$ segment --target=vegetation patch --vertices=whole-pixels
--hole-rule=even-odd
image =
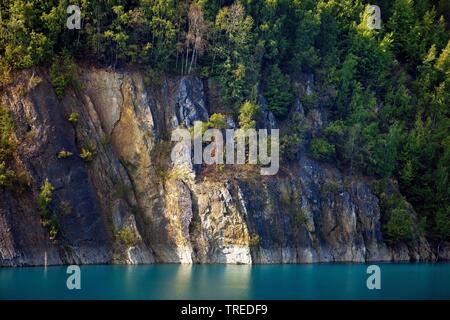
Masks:
[[[80,152],[80,156],[85,162],[89,162],[93,161],[97,153],[97,149],[95,143],[91,142],[87,143],[82,147]]]
[[[52,201],[54,186],[46,179],[40,189],[40,191],[36,200],[40,214],[42,226],[47,229],[50,239],[54,240],[57,236],[59,227],[57,217],[53,213],[49,207],[49,206]]]
[[[293,161],[297,159],[300,149],[302,143],[304,139],[305,134],[308,129],[308,127],[304,120],[304,116],[299,113],[294,113],[288,122],[286,129],[282,134],[280,138],[280,150],[281,158],[286,161]]]
[[[53,62],[50,69],[50,75],[51,81],[55,91],[56,95],[60,98],[62,97],[68,87],[78,87],[79,84],[76,78],[76,66],[72,57],[69,52],[65,51],[59,55],[57,55],[53,58]]]
[[[75,125],[76,123],[77,125],[79,118],[79,114],[77,112],[73,112],[69,115],[68,120],[69,122]]]
[[[116,232],[116,238],[119,242],[125,246],[130,247],[135,246],[137,243],[137,237],[134,231],[129,228],[126,227]]]
[[[11,188],[16,177],[15,173],[14,171],[7,168],[5,162],[0,162],[0,187],[2,187]]]
[[[290,80],[288,76],[282,73],[281,69],[276,65],[272,65],[269,69],[267,77],[265,81],[265,87],[264,94],[268,101],[269,105],[269,109],[276,117],[280,118],[284,118],[287,114],[290,108],[294,101],[294,97],[292,89],[290,85]]]
[[[65,150],[60,150],[62,151],[58,152],[58,156],[57,154],[58,159],[65,159],[70,157],[74,154],[70,152]]]
[[[301,209],[295,213],[293,217],[293,221],[296,226],[301,227],[299,226],[304,226],[307,224],[308,220],[307,216],[303,210]]]
[[[0,104],[0,187],[5,187],[10,188],[13,186],[16,176],[15,172],[7,165],[11,159],[15,146],[12,135],[15,127],[11,116],[9,112]]]
[[[0,161],[4,161],[8,159],[12,154],[15,145],[12,138],[12,134],[15,127],[11,116],[8,110],[0,104]]]
[[[205,75],[219,85],[220,100],[244,129],[255,127],[259,95],[265,95],[270,109],[281,120],[291,114],[294,94],[299,95],[306,111],[319,110],[325,116],[310,146],[310,152],[316,159],[332,161],[342,170],[349,173],[399,181],[399,188],[418,216],[418,221],[426,221],[426,236],[435,239],[449,238],[445,222],[450,204],[450,125],[448,107],[450,103],[450,38],[447,1],[411,0],[380,1],[384,27],[374,30],[367,24],[370,18],[364,1],[164,1],[116,1],[114,6],[104,1],[84,1],[83,9],[83,32],[76,33],[63,26],[67,17],[66,8],[55,1],[47,1],[45,6],[36,0],[23,1],[2,1],[0,5],[0,82],[3,86],[11,81],[13,72],[50,62],[50,76],[57,95],[61,98],[68,87],[77,86],[75,58],[114,68],[138,63],[146,72],[146,85],[160,85],[164,75],[184,76],[190,74]],[[296,123],[280,121],[280,127],[287,127],[282,139],[283,158],[296,161],[304,135],[289,128]],[[0,130],[0,162],[9,162],[1,156],[10,151],[9,141]],[[96,153],[86,147],[80,154],[90,162]],[[391,221],[408,220],[399,208]],[[213,117],[214,124],[222,125],[222,119]],[[310,88],[305,92],[294,92],[295,88]],[[389,233],[396,234],[390,224]]]
[[[314,158],[315,158],[319,160],[326,160],[331,159],[331,158],[335,153],[335,146],[331,144],[325,140],[320,138],[315,138],[311,141],[309,149],[311,154]]]

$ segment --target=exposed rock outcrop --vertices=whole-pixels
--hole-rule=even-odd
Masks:
[[[195,121],[208,121],[209,117],[205,105],[205,92],[203,88],[203,82],[197,77],[184,77],[179,82],[176,98],[176,111],[178,122],[176,125],[182,124],[186,127],[192,127]]]
[[[275,117],[271,111],[269,110],[268,103],[265,97],[261,95],[259,95],[258,100],[258,104],[260,108],[260,110],[259,115],[257,121],[257,129],[276,129],[277,127],[277,123]]]
[[[297,164],[281,175],[270,177],[248,174],[239,175],[239,170],[229,169],[223,175],[194,170],[189,158],[170,160],[173,145],[170,141],[171,130],[181,125],[189,127],[197,120],[208,121],[208,106],[203,81],[195,77],[171,78],[162,79],[162,85],[150,88],[145,85],[141,72],[83,68],[78,75],[83,87],[79,90],[69,90],[60,101],[54,93],[45,70],[37,72],[43,81],[24,95],[23,88],[30,72],[20,74],[15,84],[5,89],[0,102],[10,110],[16,125],[15,135],[18,142],[15,158],[16,166],[26,173],[31,187],[20,193],[0,190],[0,265],[43,265],[46,258],[47,264],[78,263],[151,263],[155,262],[210,263],[280,263],[349,261],[434,260],[437,253],[424,238],[412,244],[389,247],[383,240],[379,201],[363,177],[345,176],[335,168],[302,156]],[[35,199],[45,178],[55,186],[51,208],[60,224],[55,241],[50,240],[47,232],[41,225]],[[312,110],[304,116],[318,129],[325,120],[320,112]],[[267,109],[258,126],[266,128],[276,128],[275,119]],[[79,156],[82,149],[90,147],[95,155],[89,163]],[[75,126],[66,120],[73,111],[80,116]],[[73,153],[70,158],[60,160],[57,156],[63,150]],[[442,246],[438,257],[448,258],[448,247]],[[299,100],[295,111],[305,113]]]

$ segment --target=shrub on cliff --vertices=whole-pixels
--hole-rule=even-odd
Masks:
[[[387,222],[384,226],[384,234],[386,239],[389,243],[394,244],[403,241],[407,241],[413,238],[413,217],[410,211],[407,207],[407,204],[405,200],[400,200],[400,202],[392,209],[388,213],[388,218]]]
[[[7,63],[1,56],[0,58],[0,86],[10,84],[12,81],[11,72],[11,68]]]
[[[76,79],[76,66],[71,55],[68,52],[64,52],[54,57],[53,62],[50,69],[50,73],[51,81],[55,91],[56,95],[61,98],[66,90],[69,86],[73,86],[77,87],[78,83]]]
[[[5,160],[12,154],[13,143],[11,139],[11,135],[14,129],[14,124],[10,114],[4,107],[0,105],[0,162]]]
[[[53,185],[46,179],[41,187],[39,195],[38,194],[37,201],[38,207],[41,213],[42,214],[46,216],[50,213],[49,212],[48,206],[52,200],[52,197],[54,189]]]
[[[68,151],[64,150],[61,150],[58,154],[58,156],[57,154],[58,159],[64,159],[68,158],[72,156],[72,153]]]
[[[294,134],[285,134],[281,136],[280,141],[280,152],[282,156],[283,159],[289,161],[294,161],[297,157],[301,144],[302,140],[301,136]]]
[[[117,240],[122,244],[128,247],[130,247],[136,245],[137,239],[137,238],[134,232],[129,228],[124,228],[120,230],[119,230],[116,235]]]
[[[79,114],[77,112],[73,112],[69,115],[68,120],[69,122],[75,125],[76,123],[77,125],[79,118]]]
[[[208,127],[215,129],[226,129],[227,127],[227,123],[225,115],[215,113],[211,115],[208,123]]]
[[[277,65],[274,65],[270,67],[268,75],[266,80],[266,84],[264,92],[265,97],[268,99],[269,109],[275,116],[279,118],[283,118],[286,116],[290,106],[293,102],[294,98],[290,85],[289,78],[283,74]]]
[[[7,168],[5,163],[4,162],[0,162],[0,187],[11,187],[12,185],[12,183],[15,177],[15,172]]]
[[[39,195],[36,200],[39,210],[41,217],[41,223],[44,228],[46,228],[49,233],[50,239],[54,239],[58,232],[58,222],[55,216],[53,216],[49,207],[53,197],[54,186],[46,179],[40,189]]]
[[[88,142],[82,147],[80,152],[80,156],[85,162],[89,162],[93,161],[97,153],[97,149],[95,143],[92,142]]]
[[[11,136],[14,129],[14,124],[11,117],[9,113],[4,107],[0,105],[0,187],[11,187],[14,179],[15,175],[14,171],[7,167],[6,161],[11,157],[14,145],[11,139]]]
[[[280,139],[280,152],[283,159],[289,161],[293,161],[297,158],[304,136],[304,135],[308,128],[308,126],[304,120],[304,117],[299,113],[294,113],[288,123],[286,132],[283,133]]]
[[[436,215],[435,222],[435,234],[440,241],[445,241],[450,239],[450,206],[446,208],[441,208]]]
[[[260,110],[260,107],[256,104],[255,103],[250,101],[247,101],[240,107],[239,112],[239,125],[241,129],[248,129],[255,128],[256,126],[256,120],[255,120]]]
[[[315,158],[321,160],[325,160],[329,159],[334,155],[335,151],[335,145],[331,144],[324,139],[318,138],[316,138],[311,141],[310,148],[311,155]]]

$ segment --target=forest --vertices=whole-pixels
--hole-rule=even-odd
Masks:
[[[57,95],[62,95],[67,87],[76,85],[76,65],[83,62],[113,68],[135,65],[145,68],[149,83],[157,83],[163,75],[199,75],[220,82],[220,99],[229,107],[241,127],[252,127],[258,108],[258,91],[262,91],[268,102],[268,106],[279,122],[286,124],[281,137],[283,162],[296,162],[306,129],[299,117],[291,114],[295,98],[295,84],[301,74],[313,74],[316,83],[314,94],[302,98],[305,110],[319,107],[327,112],[328,124],[308,142],[309,153],[318,160],[335,164],[345,172],[373,177],[378,188],[384,216],[384,230],[391,242],[408,240],[412,235],[412,222],[407,207],[409,202],[418,214],[421,233],[436,241],[450,240],[450,2],[446,0],[377,0],[369,3],[381,7],[381,29],[368,28],[367,1],[355,0],[114,0],[1,0],[0,5],[0,89],[13,81],[15,71],[40,66],[48,66]],[[14,174],[8,167],[11,154],[10,133],[14,126],[7,112],[0,105],[0,187],[8,184]],[[81,11],[81,29],[66,28],[67,7],[71,4],[78,5]],[[393,197],[382,192],[387,181],[396,181],[403,197]]]

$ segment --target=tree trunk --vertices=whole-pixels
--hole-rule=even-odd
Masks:
[[[185,65],[184,72],[187,73],[189,60],[189,48],[188,46],[186,52]]]
[[[191,72],[192,67],[196,53],[196,51],[195,46],[192,53],[192,55],[191,60],[188,73],[189,75]]]

